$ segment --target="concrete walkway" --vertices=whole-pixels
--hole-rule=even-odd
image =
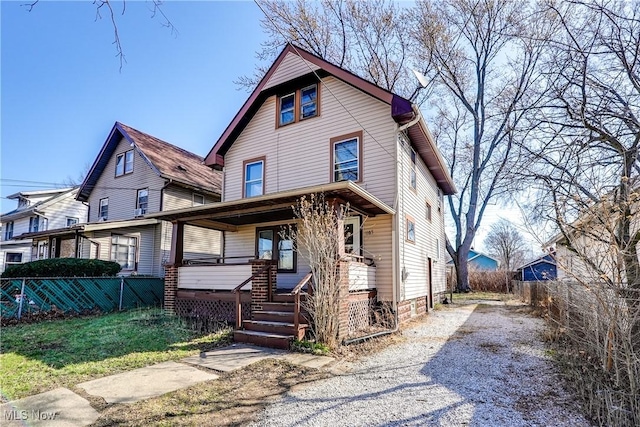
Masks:
[[[203,382],[217,379],[218,375],[194,367],[206,368],[220,372],[228,372],[239,369],[267,358],[274,358],[298,365],[313,368],[320,368],[335,360],[330,357],[296,353],[241,344],[229,346],[182,359],[181,363],[173,362],[166,362],[81,383],[77,385],[91,395],[101,397],[109,404],[127,404],[158,396]],[[22,426],[71,427],[89,426],[98,419],[99,413],[82,397],[65,388],[59,388],[50,391],[0,405],[0,422],[2,426]]]

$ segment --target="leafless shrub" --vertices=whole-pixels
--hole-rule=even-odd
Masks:
[[[298,221],[295,228],[290,227],[287,232],[292,237],[298,253],[306,259],[311,269],[313,281],[313,292],[306,297],[305,307],[311,318],[311,331],[316,341],[326,344],[330,349],[338,346],[338,338],[340,299],[339,242],[344,238],[344,234],[340,219],[344,216],[348,207],[336,204],[329,204],[322,193],[301,197],[293,208],[294,214]]]
[[[487,292],[506,293],[507,289],[505,283],[505,275],[509,275],[509,272],[501,271],[491,271],[471,270],[469,273],[469,281],[471,289],[475,291]]]

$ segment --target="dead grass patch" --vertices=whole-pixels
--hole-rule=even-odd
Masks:
[[[217,380],[213,380],[155,398],[128,405],[116,404],[103,408],[100,418],[92,425],[97,427],[116,426],[138,426],[159,425],[182,426],[190,425],[233,426],[244,425],[254,420],[263,408],[296,385],[315,381],[330,376],[326,372],[294,365],[276,359],[266,359],[239,370],[222,374]]]

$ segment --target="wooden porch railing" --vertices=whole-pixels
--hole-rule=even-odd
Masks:
[[[296,333],[297,334],[300,322],[299,323],[300,311],[300,292],[303,286],[309,283],[312,277],[312,272],[309,272],[296,286],[292,291],[292,293],[294,296],[294,325]],[[311,294],[313,289],[309,285],[308,293]]]
[[[269,302],[271,299],[271,293],[272,283],[270,269],[271,271],[272,266],[271,264],[267,264],[235,288],[234,287],[236,310],[236,329],[240,329],[242,324],[242,314],[241,305],[240,290],[251,281],[266,271],[268,272],[268,296]]]

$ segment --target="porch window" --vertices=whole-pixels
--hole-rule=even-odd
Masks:
[[[13,237],[14,227],[14,223],[15,222],[11,221],[7,223],[6,223],[4,236],[4,240],[11,240]]]
[[[18,264],[22,263],[22,253],[17,253],[7,252],[5,256],[5,265],[9,265]]]
[[[39,228],[39,217],[35,216],[36,217],[30,217],[29,222],[29,232],[38,232]]]
[[[116,155],[116,168],[115,175],[116,177],[133,172],[133,163],[134,159],[133,155],[134,151],[129,149],[129,151]]]
[[[294,242],[289,238],[283,237],[280,233],[286,230],[285,226],[275,226],[277,227],[259,228],[256,231],[256,257],[259,259],[278,259],[278,272],[296,272],[297,256],[294,246]]]
[[[105,221],[108,219],[108,214],[109,200],[108,198],[107,198],[100,199],[99,204],[98,220]]]
[[[333,172],[332,176],[333,182],[344,181],[352,181],[356,182],[361,180],[361,163],[362,141],[362,132],[358,132],[353,134],[331,139]]]
[[[410,185],[413,190],[417,190],[417,182],[416,161],[416,154],[415,150],[411,147],[411,153],[410,158],[411,156],[410,178]]]
[[[345,218],[344,223],[344,232],[345,252],[349,254],[353,254],[359,256],[361,253],[360,237],[360,233],[361,221],[359,216],[354,216]]]
[[[147,213],[148,205],[148,188],[144,188],[146,189],[139,189],[137,192],[137,199],[136,204],[137,214],[139,215],[143,215]]]
[[[264,194],[264,174],[265,158],[255,160],[245,161],[244,166],[244,180],[243,197],[250,197],[259,196]]]
[[[135,270],[135,261],[137,249],[137,238],[133,237],[118,235],[112,235],[111,244],[111,260],[120,264],[123,270]]]
[[[406,239],[408,242],[415,243],[415,221],[412,217],[408,216],[406,218]]]

